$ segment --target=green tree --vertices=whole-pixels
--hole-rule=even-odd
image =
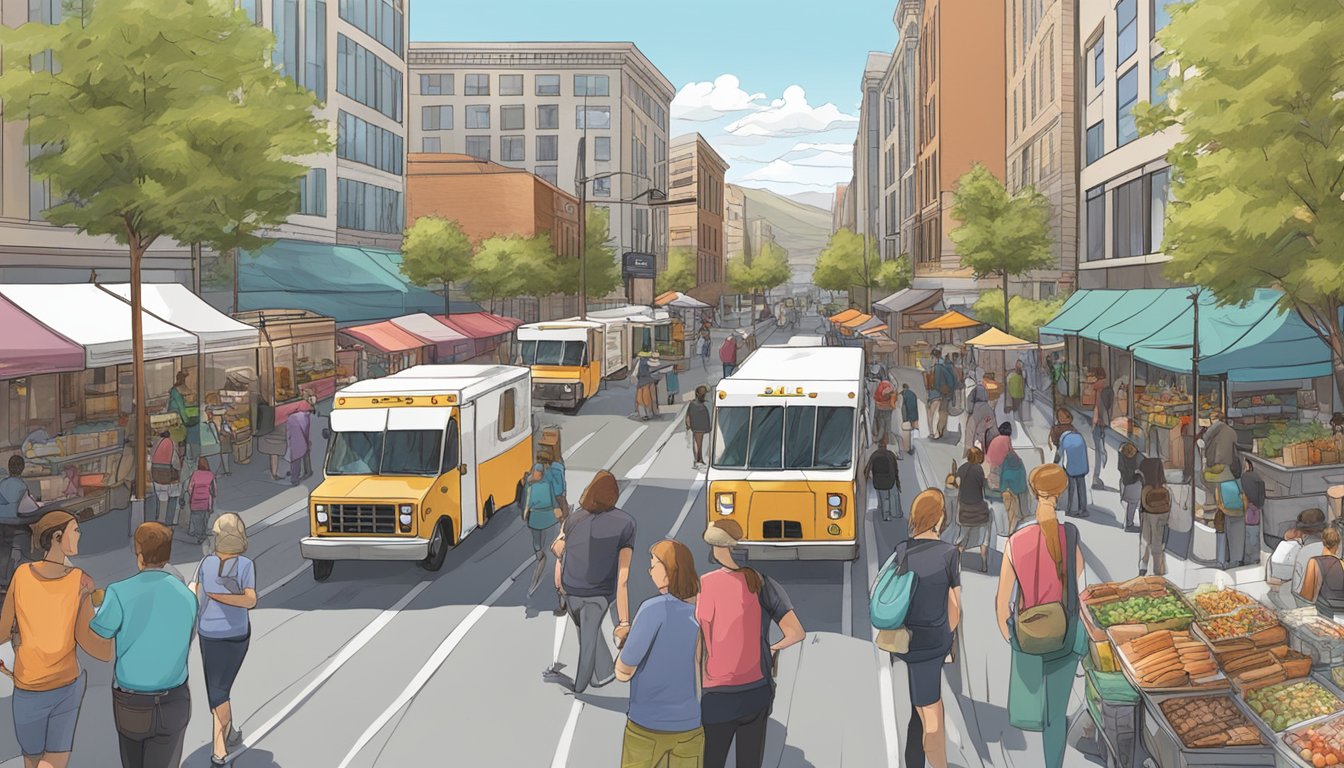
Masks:
[[[1251,298],[1258,287],[1283,290],[1282,309],[1295,312],[1333,351],[1335,384],[1344,388],[1344,337],[1339,320],[1344,303],[1344,100],[1339,94],[1344,78],[1344,8],[1323,0],[1265,5],[1246,0],[1224,0],[1216,3],[1174,5],[1170,22],[1157,37],[1167,53],[1158,65],[1172,68],[1163,87],[1166,103],[1140,111],[1140,128],[1149,133],[1179,123],[1182,136],[1167,156],[1173,168],[1163,250],[1172,257],[1165,270],[1172,281],[1205,285],[1221,303],[1238,303]]]
[[[659,291],[676,291],[684,293],[697,286],[696,254],[691,248],[677,247],[670,250],[668,256],[667,268],[661,276],[659,282]]]
[[[621,269],[616,259],[616,249],[611,245],[610,224],[610,209],[604,206],[589,204],[587,208],[585,232],[586,292],[588,297],[602,297],[613,293],[622,283]],[[578,271],[576,263],[572,276],[567,268],[560,276],[562,293],[578,294]]]
[[[1008,328],[1004,315],[1003,294],[989,292],[981,295],[973,306],[973,313],[976,318],[984,322],[1004,329],[1010,334],[1029,341],[1038,341],[1038,328],[1054,317],[1063,306],[1067,297],[1044,300],[1034,300],[1019,296],[1012,296],[1010,301],[1011,329]]]
[[[476,301],[489,300],[492,312],[497,300],[511,298],[523,295],[528,285],[525,266],[537,263],[536,242],[533,238],[515,235],[489,237],[481,243],[471,261],[469,272],[468,294]]]
[[[858,285],[870,289],[878,286],[877,278],[880,267],[880,257],[876,242],[871,238],[867,239],[868,268],[866,272],[864,267],[865,241],[864,237],[848,229],[843,228],[833,233],[826,247],[819,253],[813,275],[813,283],[821,289],[834,292],[848,291],[853,286]]]
[[[754,258],[752,262],[752,273],[756,282],[757,288],[767,294],[770,290],[788,282],[792,276],[792,271],[788,261],[788,250],[774,241],[768,241],[762,245],[760,251]]]
[[[470,240],[458,223],[438,216],[425,216],[419,218],[405,231],[401,251],[403,258],[400,270],[412,284],[422,287],[441,287],[444,297],[444,315],[450,315],[450,288],[452,283],[463,278],[469,273],[474,249]]]
[[[566,267],[573,267],[573,272],[577,275],[577,259],[562,259],[555,251],[549,233],[543,233],[535,236],[521,238],[513,247],[519,279],[518,287],[520,296],[540,297],[562,292],[557,288],[562,274],[567,274]]]
[[[142,405],[145,397],[141,300],[141,267],[145,251],[161,240],[204,243],[216,248],[261,248],[267,241],[256,233],[279,225],[298,209],[298,184],[308,167],[286,159],[330,152],[331,140],[325,125],[314,118],[315,97],[271,66],[275,36],[252,23],[231,0],[100,0],[54,25],[29,23],[13,29],[0,26],[0,45],[5,51],[0,87],[4,121],[26,120],[25,143],[45,149],[28,163],[34,178],[48,181],[61,200],[42,214],[52,223],[111,238],[128,248],[131,288],[134,389]],[[136,455],[145,456],[146,414],[139,406],[133,427]],[[137,461],[135,494],[145,498],[145,465]]]
[[[976,278],[997,277],[1001,279],[1004,297],[1008,295],[1009,278],[1054,264],[1048,223],[1050,213],[1049,202],[1031,186],[1011,196],[998,178],[978,162],[957,182],[953,197],[952,217],[961,223],[948,236],[957,247],[962,263],[972,269]],[[1009,316],[1013,305],[1008,303]]]
[[[910,260],[908,254],[902,254],[898,258],[882,262],[878,269],[876,281],[879,288],[889,294],[908,288],[912,282],[912,273]]]

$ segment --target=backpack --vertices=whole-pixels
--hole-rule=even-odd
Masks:
[[[1225,515],[1233,517],[1243,517],[1246,511],[1244,505],[1240,487],[1235,480],[1221,482],[1218,487],[1220,502],[1219,507]]]
[[[1141,498],[1141,508],[1143,512],[1150,514],[1168,514],[1171,509],[1171,495],[1169,489],[1164,486],[1144,486]]]
[[[893,390],[893,387],[890,382],[884,379],[877,384],[874,393],[874,401],[877,406],[884,409],[890,408]]]
[[[929,369],[924,372],[924,384],[927,392],[932,392],[934,388],[934,369]]]
[[[1075,430],[1070,430],[1060,437],[1059,448],[1064,460],[1064,467],[1068,475],[1074,477],[1085,476],[1088,471],[1088,452],[1086,443],[1082,435]]]
[[[870,621],[873,627],[879,630],[893,630],[903,628],[913,599],[918,580],[916,574],[905,569],[911,543],[907,541],[892,554],[880,569],[870,597]]]

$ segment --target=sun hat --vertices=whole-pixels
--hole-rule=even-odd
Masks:
[[[711,546],[715,547],[732,548],[736,547],[744,536],[742,528],[737,522],[730,520],[720,520],[708,526],[702,539]]]
[[[1296,520],[1296,527],[1300,529],[1311,530],[1322,530],[1326,524],[1325,514],[1322,510],[1314,508],[1309,508],[1298,513]]]

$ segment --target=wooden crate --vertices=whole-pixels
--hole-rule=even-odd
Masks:
[[[249,464],[252,459],[253,447],[251,440],[245,441],[235,441],[233,449],[233,459],[235,463],[242,464]]]

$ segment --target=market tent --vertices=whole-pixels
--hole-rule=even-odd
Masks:
[[[850,308],[828,318],[830,322],[840,324],[842,324],[862,314],[858,309]]]
[[[920,330],[954,330],[974,327],[984,324],[956,310],[950,310],[940,316],[919,326]]]
[[[942,297],[942,289],[923,289],[907,288],[892,294],[874,303],[874,309],[890,313],[899,313],[919,308],[924,308],[933,304]]]
[[[239,303],[241,311],[284,307],[308,310],[333,318],[339,323],[365,323],[418,312],[442,312],[444,307],[443,297],[431,291],[411,285],[400,271],[401,255],[394,251],[351,245],[280,240],[256,252],[244,252],[239,259]],[[481,308],[474,303],[453,301],[451,312],[478,312]]]
[[[1200,375],[1225,375],[1229,380],[1243,382],[1278,381],[1329,376],[1332,372],[1332,356],[1329,348],[1294,311],[1280,311],[1281,292],[1269,289],[1257,289],[1251,300],[1241,305],[1219,305],[1211,292],[1203,291],[1199,297]],[[1134,347],[1134,357],[1157,367],[1177,372],[1190,372],[1194,331],[1193,305],[1187,311]],[[1177,289],[1188,295],[1190,289]]]
[[[28,315],[53,331],[83,347],[86,368],[99,368],[132,362],[131,325],[131,308],[127,302],[91,283],[74,284],[1,284],[0,294]],[[197,354],[198,344],[195,336],[142,310],[143,354],[145,360],[156,360]]]
[[[475,312],[445,316],[436,314],[435,319],[462,334],[473,341],[474,350],[472,354],[478,357],[496,346],[495,342],[498,338],[509,334],[521,323],[513,318],[505,318],[485,312]]]
[[[965,342],[965,346],[983,348],[1023,350],[1036,348],[1036,344],[1009,334],[997,328],[990,329]]]
[[[860,313],[841,323],[841,327],[851,330],[856,330],[874,320],[873,316],[865,313]]]
[[[1096,341],[1100,338],[1101,334],[1113,328],[1123,327],[1132,320],[1145,315],[1154,308],[1154,304],[1160,301],[1167,307],[1174,302],[1179,308],[1181,297],[1172,297],[1170,289],[1132,289],[1123,292],[1119,299],[1102,311],[1085,326],[1079,329],[1076,333],[1080,337]]]
[[[1061,336],[1075,335],[1094,321],[1103,313],[1125,297],[1126,290],[1079,290],[1072,294],[1058,313],[1048,322],[1039,328],[1039,333],[1048,335]]]
[[[671,309],[710,309],[710,305],[685,294],[679,294],[677,298],[668,303],[666,306]]]
[[[0,336],[0,379],[19,378],[34,375],[83,370],[85,366],[84,349],[25,314],[18,306],[0,297],[0,327],[5,330]]]
[[[679,292],[675,291],[667,291],[656,297],[653,302],[654,306],[665,306],[683,295]]]
[[[471,347],[469,338],[426,313],[417,313],[391,319],[391,323],[402,330],[410,333],[435,345],[438,361],[447,362],[458,354]]]
[[[881,324],[869,328],[861,329],[860,333],[869,338],[880,338],[888,328],[888,324]]]
[[[851,328],[855,331],[862,333],[881,327],[885,328],[886,324],[881,319],[874,316],[868,316],[868,320]]]
[[[1147,339],[1173,323],[1182,315],[1191,311],[1191,304],[1189,298],[1191,292],[1190,288],[1172,288],[1163,290],[1160,296],[1145,309],[1120,323],[1101,330],[1096,336],[1096,340],[1111,347],[1128,350],[1140,345]]]
[[[165,284],[143,284],[141,293],[142,307],[144,311],[164,321],[190,332],[200,339],[202,353],[209,354],[220,352],[253,350],[259,345],[259,334],[256,328],[238,321],[218,311],[180,283]],[[131,293],[130,284],[111,284],[100,286],[129,304]]]
[[[365,343],[381,353],[396,353],[414,350],[433,345],[430,342],[400,328],[388,320],[376,323],[344,328],[339,332]]]

